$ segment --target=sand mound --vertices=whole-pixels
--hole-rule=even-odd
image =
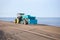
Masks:
[[[0,40],[56,40],[60,39],[60,27],[56,27],[43,25],[28,25],[16,24],[8,22],[0,21]],[[51,39],[51,37],[52,37],[52,38]]]

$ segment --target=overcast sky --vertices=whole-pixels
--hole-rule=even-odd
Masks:
[[[29,14],[33,16],[40,17],[60,17],[60,0],[0,0],[0,17],[15,17],[17,13],[20,13],[21,12],[26,14],[27,16]]]

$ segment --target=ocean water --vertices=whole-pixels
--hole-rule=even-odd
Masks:
[[[38,20],[38,24],[43,24],[55,26],[59,26],[60,28],[60,18],[59,17],[55,18],[52,18],[49,17],[45,18],[37,18]]]
[[[51,17],[44,18],[40,17],[42,18],[37,17],[36,20],[37,18],[37,23],[40,24],[44,24],[49,25],[56,26],[60,27],[60,18],[59,17],[55,18],[49,18]],[[15,18],[5,17],[0,17],[0,20],[13,22]]]

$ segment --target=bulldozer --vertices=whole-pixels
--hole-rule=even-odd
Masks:
[[[15,23],[20,24],[26,24],[24,25],[31,24],[37,24],[37,20],[36,17],[34,17],[30,15],[26,15],[23,13],[19,13],[16,15],[18,15],[15,19]]]

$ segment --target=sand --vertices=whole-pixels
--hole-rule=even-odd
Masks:
[[[60,27],[51,26],[45,25],[30,25],[16,24],[11,22],[1,21],[0,22],[0,40],[60,40]]]

